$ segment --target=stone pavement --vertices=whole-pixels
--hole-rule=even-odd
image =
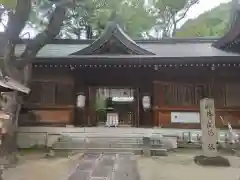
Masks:
[[[74,170],[70,175],[68,179],[69,180],[124,180],[139,180],[139,176],[137,168],[137,164],[133,154],[129,153],[118,153],[120,154],[112,153],[106,153],[102,154],[98,153],[88,153],[90,154],[85,154],[83,158],[79,160],[79,162],[77,166]]]

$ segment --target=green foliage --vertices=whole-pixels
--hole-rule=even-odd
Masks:
[[[117,14],[117,21],[129,35],[133,38],[142,38],[142,33],[150,30],[154,25],[156,20],[144,6],[145,0],[127,0],[129,1],[121,0],[103,0],[105,1],[96,0],[78,1],[76,0],[77,4],[73,7],[69,8],[67,14],[67,18],[64,22],[64,25],[61,32],[61,38],[81,38],[86,32],[86,28],[91,28],[94,38],[100,35],[104,29],[107,23],[113,14]],[[31,16],[29,24],[38,29],[42,30],[46,23],[44,19],[40,14],[44,11],[46,11],[49,6],[47,0],[42,0],[40,5],[36,6]]]
[[[183,9],[187,3],[188,0],[157,0],[155,6],[156,7],[162,12],[166,10],[168,8],[172,9],[173,11],[177,12]]]
[[[124,29],[127,33],[130,36],[134,38],[141,38],[142,36],[141,32],[142,33],[148,31],[155,25],[156,19],[156,18],[150,15],[150,12],[143,8],[144,1],[142,0],[131,0],[132,3],[130,4],[123,4],[121,10],[120,8],[119,12]]]
[[[172,36],[175,34],[177,25],[186,15],[190,8],[197,3],[198,3],[199,0],[155,0],[153,3],[153,7],[154,5],[153,11],[156,16],[157,20],[156,24],[159,29],[160,26],[162,33],[163,31],[163,36]]]
[[[17,4],[17,0],[0,0],[0,4],[2,4],[5,8],[10,9],[14,9],[15,8]]]
[[[219,36],[223,36],[229,28],[230,12],[231,5],[232,4],[228,3],[226,4],[222,4],[212,10],[201,15],[197,18],[192,20],[189,20],[177,31],[176,36],[179,37],[199,37],[214,36],[218,37]]]

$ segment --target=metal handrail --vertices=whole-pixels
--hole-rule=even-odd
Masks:
[[[240,138],[238,134],[234,132],[230,122],[228,120],[227,123],[228,127],[228,131],[230,138],[227,140],[231,142],[229,143],[236,144],[240,142]],[[222,116],[220,116],[221,119],[223,124],[226,124]]]

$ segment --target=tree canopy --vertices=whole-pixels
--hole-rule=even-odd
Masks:
[[[15,8],[17,4],[17,0],[0,0],[0,4],[4,5],[6,9],[7,8],[10,9],[14,9]]]
[[[193,5],[197,4],[200,0],[155,0],[153,4],[154,6],[154,11],[156,15],[157,19],[155,26],[156,30],[161,32],[162,33],[161,37],[171,37],[175,35],[178,23],[183,19],[186,17],[187,13]]]
[[[153,30],[161,31],[163,36],[171,36],[175,33],[177,25],[181,19],[183,19],[188,11],[194,4],[198,3],[198,0],[157,0],[147,1],[148,3],[144,0],[106,0],[102,1],[98,0],[75,0],[76,6],[68,8],[66,18],[62,29],[59,36],[60,38],[77,39],[81,39],[85,38],[90,39],[98,37],[105,27],[107,22],[111,19],[112,15],[115,14],[118,22],[127,34],[134,39],[143,38],[158,38],[155,33],[151,36],[149,32]],[[45,17],[49,15],[49,2],[46,0],[41,0],[39,4],[36,5],[30,17],[29,24],[37,30],[41,30],[47,22]]]
[[[94,39],[98,37],[105,28],[106,24],[109,20],[114,18],[113,14],[115,15],[115,19],[129,36],[135,39],[149,38],[154,39],[158,39],[164,37],[170,37],[174,36],[181,37],[195,37],[218,36],[222,36],[227,31],[229,24],[231,3],[222,4],[208,12],[201,15],[195,19],[189,20],[179,29],[177,29],[177,25],[182,19],[186,18],[187,13],[191,7],[199,2],[199,0],[157,0],[147,1],[148,3],[144,0],[106,0],[102,1],[98,0],[74,0],[75,5],[67,8],[66,15],[63,25],[58,38],[73,39]],[[53,9],[51,0],[32,0],[33,7],[27,25],[39,32],[43,31],[49,22],[49,17]],[[17,0],[0,0],[0,4],[4,4],[7,9],[11,9],[16,6]]]
[[[131,0],[127,1],[121,0],[107,0],[103,1],[95,0],[80,1],[76,0],[76,6],[68,8],[66,18],[62,29],[60,35],[61,38],[79,39],[86,38],[90,39],[98,37],[104,29],[106,24],[113,14],[117,15],[116,16],[118,21],[127,33],[131,36],[135,38],[142,38],[142,33],[150,30],[155,22],[155,17],[151,15],[149,11],[145,6],[145,0]],[[40,30],[44,27],[46,22],[45,18],[48,14],[48,8],[49,8],[47,0],[42,0],[34,9],[30,17],[29,24],[38,30]]]

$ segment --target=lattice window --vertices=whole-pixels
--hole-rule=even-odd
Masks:
[[[41,102],[43,104],[50,105],[54,105],[55,103],[55,96],[56,88],[56,84],[51,82],[46,82],[42,83],[42,90],[41,95],[42,93]]]
[[[65,105],[69,105],[74,103],[73,100],[74,102],[73,96],[74,98],[73,93],[73,87],[69,84],[57,84],[56,93],[56,104]]]
[[[214,102],[217,107],[221,107],[225,106],[226,102],[225,104],[226,96],[226,88],[224,84],[213,84],[215,85],[211,88],[212,92],[212,95],[214,99]]]
[[[207,85],[203,85],[185,84],[166,84],[168,85],[164,85],[164,105],[177,106],[185,106],[198,105],[200,101],[200,99],[207,96],[208,92],[206,86]]]
[[[239,107],[240,105],[240,83],[230,83],[226,85],[226,105],[230,107]]]
[[[195,84],[195,104],[200,104],[200,100],[203,98],[207,97],[208,95],[208,87],[207,89],[206,85],[201,84],[197,84],[196,86]]]
[[[31,91],[27,99],[28,102],[33,103],[39,103],[41,100],[42,87],[40,83],[38,82],[32,82],[30,86],[31,87]]]
[[[193,105],[194,103],[194,89],[192,85],[172,84],[168,85],[165,85],[164,88],[164,95],[165,105],[172,105],[176,106],[181,105]]]
[[[50,82],[32,82],[31,85],[31,92],[28,98],[27,97],[27,102],[30,103],[45,105],[70,105],[74,103],[73,100],[74,102],[73,96],[74,98],[73,90],[73,86],[69,84],[64,83]]]

